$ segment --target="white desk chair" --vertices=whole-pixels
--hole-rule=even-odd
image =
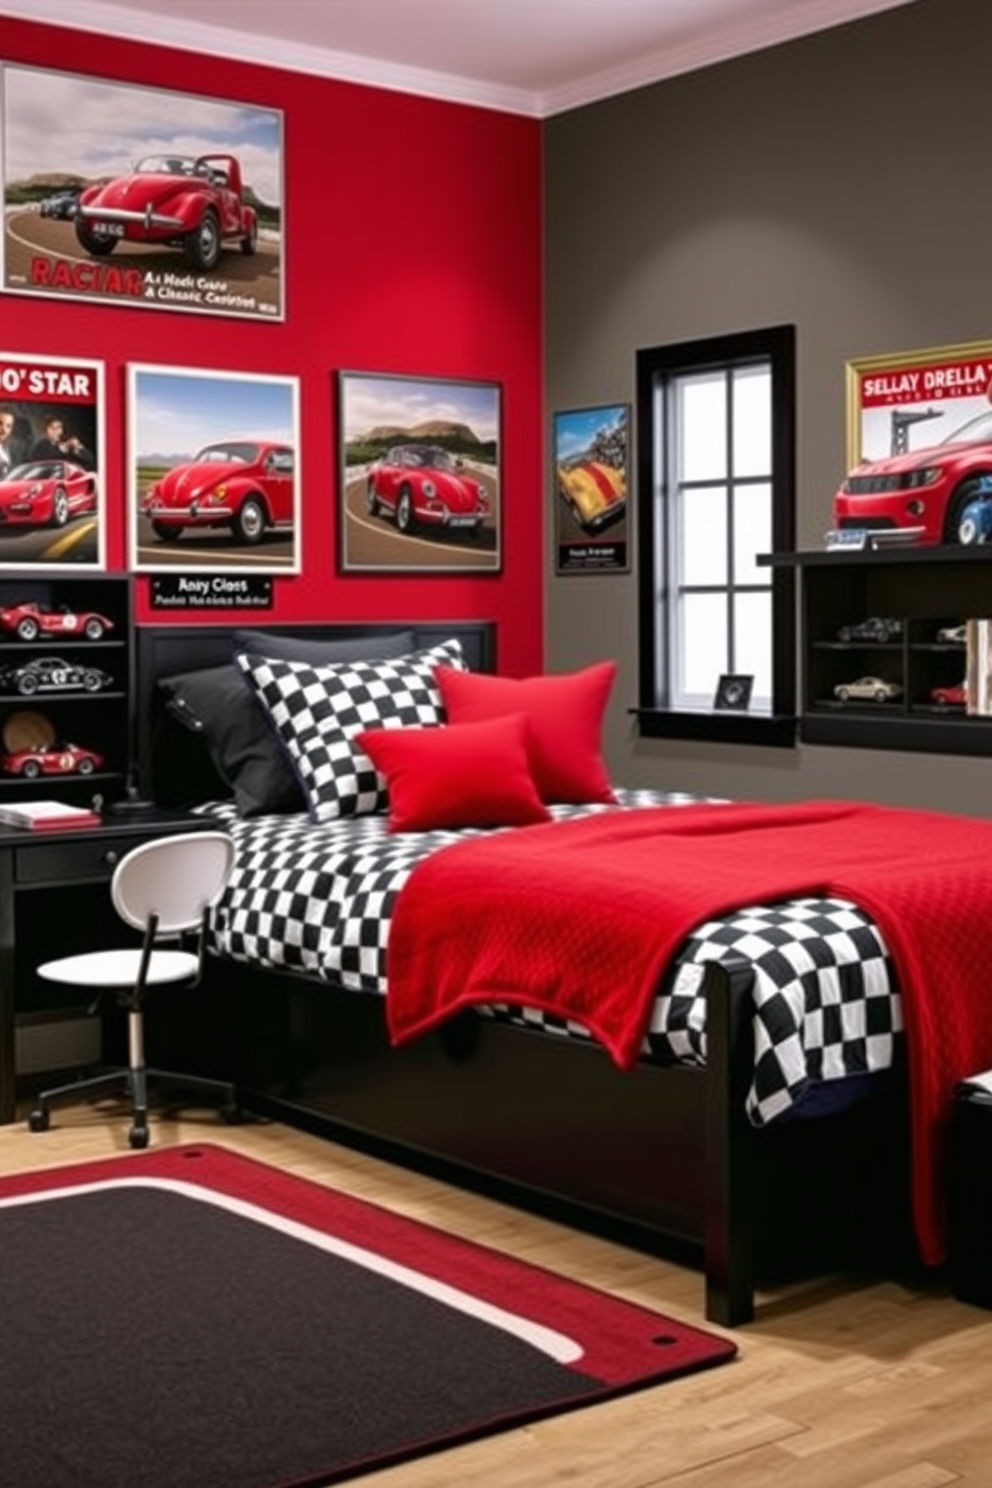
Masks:
[[[148,1143],[148,1080],[166,1081],[222,1097],[225,1119],[237,1119],[237,1104],[233,1084],[145,1067],[143,1007],[147,988],[170,984],[196,985],[202,975],[208,914],[225,887],[233,866],[234,850],[231,838],[222,831],[207,830],[155,839],[135,847],[117,864],[110,886],[113,905],[119,916],[131,927],[144,933],[141,947],[99,950],[47,962],[36,969],[39,977],[74,986],[116,992],[118,1002],[128,1010],[129,1065],[41,1092],[29,1117],[29,1128],[36,1133],[49,1129],[49,1102],[63,1097],[77,1099],[84,1094],[121,1089],[131,1097],[133,1121],[127,1136],[132,1148],[145,1148]],[[159,944],[198,930],[196,951]]]

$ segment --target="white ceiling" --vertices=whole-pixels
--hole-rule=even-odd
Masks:
[[[542,117],[738,55],[911,2],[907,0],[24,0],[15,7],[0,0],[0,14],[55,23],[431,96]],[[64,50],[57,58],[58,65],[72,66]]]

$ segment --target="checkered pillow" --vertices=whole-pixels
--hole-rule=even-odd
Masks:
[[[435,666],[448,665],[465,670],[461,644],[454,638],[429,649],[413,652],[393,660],[315,665],[239,652],[235,659],[268,716],[299,777],[313,821],[325,821],[380,812],[388,805],[386,781],[352,738],[364,729],[438,725],[444,722],[444,712],[433,674]]]

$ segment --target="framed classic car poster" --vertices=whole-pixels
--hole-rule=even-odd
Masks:
[[[847,474],[834,498],[833,524],[827,538],[828,546],[854,546],[869,539],[873,545],[898,541],[928,545],[985,542],[992,533],[992,481],[988,473],[992,467],[992,342],[977,342],[855,360],[847,363]]]
[[[43,354],[0,351],[0,568],[15,570],[96,570],[105,567],[106,506],[103,363],[76,358],[57,358]]]
[[[340,461],[340,565],[344,571],[498,572],[501,566],[500,387],[493,383],[343,372],[338,381]]]
[[[3,204],[2,289],[22,294],[266,320],[284,319],[283,168],[281,111],[6,63],[0,69]]]
[[[129,565],[136,572],[177,571],[215,575],[293,574],[299,571],[302,549],[300,503],[298,378],[135,364],[128,367]],[[238,586],[227,586],[234,601]]]
[[[623,403],[558,412],[553,415],[553,480],[556,493],[554,536],[557,574],[629,571],[628,515],[630,406]]]

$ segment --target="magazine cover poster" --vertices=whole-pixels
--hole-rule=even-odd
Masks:
[[[0,568],[22,570],[51,569],[101,569],[105,566],[106,494],[103,461],[104,372],[102,362],[0,351]]]
[[[3,290],[31,295],[244,318],[284,319],[284,257],[282,235],[282,116],[279,111],[5,63],[0,70],[4,228],[1,241]]]

